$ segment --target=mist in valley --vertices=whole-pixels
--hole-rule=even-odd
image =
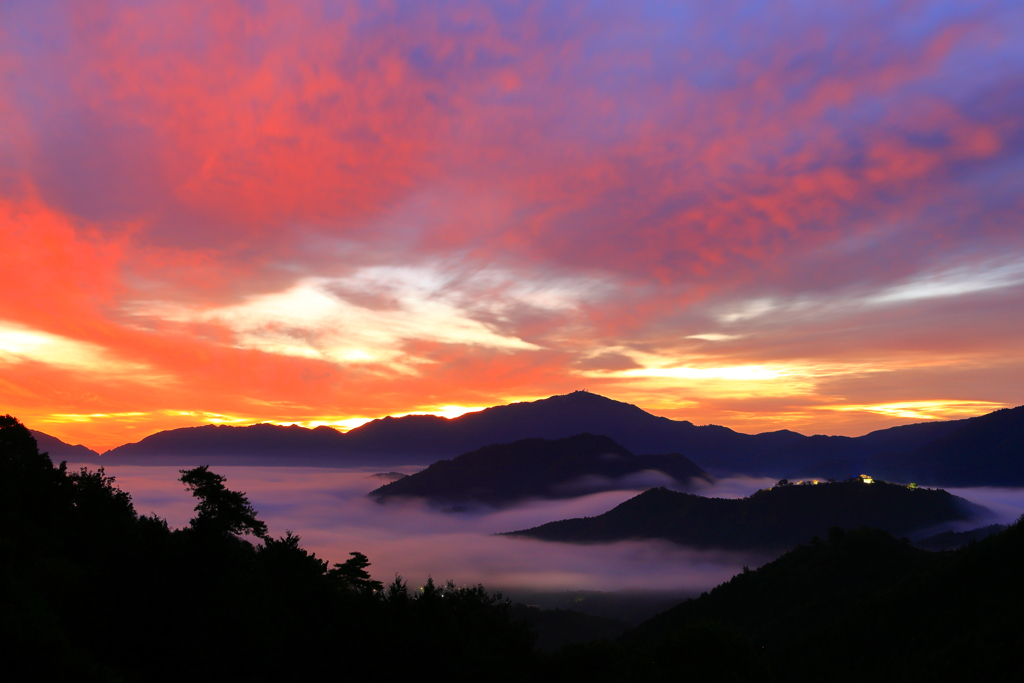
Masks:
[[[626,488],[599,492],[564,500],[534,500],[503,509],[477,508],[460,512],[447,511],[418,500],[393,500],[381,505],[366,494],[387,481],[372,475],[377,470],[292,467],[214,466],[210,469],[226,476],[228,488],[245,492],[274,537],[290,531],[299,535],[304,547],[332,563],[345,561],[354,550],[369,556],[372,576],[387,583],[399,574],[415,587],[432,577],[437,583],[452,579],[457,585],[483,584],[486,588],[545,606],[560,606],[572,590],[641,594],[654,603],[669,596],[679,599],[702,592],[729,579],[745,566],[756,567],[774,558],[763,554],[691,549],[662,541],[626,541],[609,544],[575,545],[496,535],[561,519],[599,515],[636,495],[646,484],[657,485],[665,482],[633,476]],[[106,473],[115,476],[117,486],[131,494],[138,513],[163,516],[173,528],[188,525],[195,501],[178,481],[178,468],[166,466],[111,466]],[[950,492],[991,509],[994,516],[976,524],[961,523],[955,531],[996,522],[1009,523],[1024,513],[1024,489],[955,489]],[[688,490],[706,497],[741,498],[776,483],[769,478],[735,477]],[[398,468],[409,474],[419,468]],[[558,598],[546,601],[545,593]]]

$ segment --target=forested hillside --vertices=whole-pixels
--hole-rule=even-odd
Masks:
[[[301,548],[298,535],[272,539],[243,494],[226,488],[224,479],[202,467],[182,472],[182,481],[197,497],[196,515],[187,528],[172,531],[163,519],[137,515],[128,496],[102,470],[71,472],[40,454],[30,433],[12,417],[0,417],[0,637],[6,655],[1,666],[7,680],[70,681],[284,681],[376,676],[383,666],[398,678],[430,669],[448,680],[519,680],[529,661],[533,637],[524,624],[510,619],[508,603],[478,587],[435,586],[431,581],[421,590],[411,590],[398,578],[383,590],[367,574],[368,559],[357,553],[332,566]]]

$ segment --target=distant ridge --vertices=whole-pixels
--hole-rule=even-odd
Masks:
[[[646,488],[639,480],[658,474],[671,479],[679,486],[710,482],[712,477],[682,455],[635,455],[608,437],[589,434],[580,434],[562,439],[525,439],[508,444],[490,445],[448,460],[440,460],[424,470],[380,487],[368,494],[382,502],[392,497],[422,497],[438,503],[450,505],[481,503],[496,506],[508,504],[527,498],[566,498],[596,491],[629,487],[628,476],[640,477],[633,487]]]
[[[280,465],[345,465],[345,434],[328,427],[309,429],[294,425],[286,426],[258,424],[248,426],[207,425],[163,431],[146,437],[139,442],[120,446],[102,454],[101,461],[118,463],[191,465],[212,462],[225,464]]]
[[[1020,422],[1024,408],[1009,409],[1006,417],[983,416],[956,421],[922,423],[879,430],[860,437],[803,435],[787,430],[751,435],[714,425],[700,426],[653,415],[633,405],[582,391],[534,401],[492,407],[451,419],[428,415],[380,418],[344,434],[326,426],[313,429],[262,424],[243,427],[209,425],[161,432],[104,453],[100,462],[118,463],[190,465],[210,463],[268,465],[371,466],[376,468],[428,464],[487,446],[531,438],[558,439],[582,433],[606,435],[633,453],[679,453],[713,475],[739,474],[797,479],[804,470],[812,476],[841,478],[867,471],[895,481],[915,481],[937,485],[1024,485],[1024,458],[1020,446]],[[1005,437],[985,437],[989,430],[1000,431]],[[946,464],[933,471],[931,459]]]
[[[906,454],[871,459],[872,466],[876,463],[882,476],[904,479],[914,477],[922,483],[934,485],[981,486],[991,485],[1024,486],[1024,406],[1000,410],[965,421],[959,429],[921,446]]]
[[[29,430],[36,440],[40,452],[48,453],[52,462],[57,463],[62,461],[81,462],[92,462],[100,459],[100,454],[82,445],[71,445],[53,436],[33,430]]]
[[[885,452],[859,461],[837,460],[808,467],[801,474],[807,476],[845,478],[861,471],[867,471],[886,479],[915,482],[935,486],[1024,486],[1024,406],[1002,409],[985,415],[960,421],[934,424],[955,427],[922,444],[899,450],[888,444]]]

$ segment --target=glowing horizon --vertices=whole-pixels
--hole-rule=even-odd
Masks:
[[[168,428],[210,423],[327,425],[347,430],[376,417],[422,412],[445,415],[584,388],[667,417],[752,432],[777,429],[851,435],[923,419],[954,419],[1024,403],[1024,235],[1023,8],[1000,2],[850,5],[488,2],[383,5],[371,2],[104,2],[76,6],[8,2],[0,7],[0,359],[0,408],[33,428],[101,451]]]

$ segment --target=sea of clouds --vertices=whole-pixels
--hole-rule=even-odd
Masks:
[[[629,541],[598,545],[571,545],[495,535],[562,519],[597,515],[638,494],[636,489],[605,491],[565,500],[528,502],[508,509],[477,509],[470,512],[445,512],[420,502],[400,501],[379,504],[365,494],[386,482],[369,471],[300,467],[212,466],[213,470],[226,476],[228,488],[245,492],[275,537],[289,530],[300,535],[304,547],[332,563],[344,561],[353,550],[369,556],[373,576],[388,583],[397,573],[416,586],[428,578],[504,590],[670,591],[681,595],[700,593],[730,578],[745,566],[756,567],[772,558],[758,554],[693,549],[659,541]],[[105,468],[121,489],[130,493],[138,513],[161,515],[173,528],[188,525],[195,501],[179,482],[178,467],[124,465]],[[1024,513],[1024,489],[979,488],[950,491],[992,510],[993,516],[982,523],[1009,523]],[[770,479],[741,477],[720,480],[697,491],[704,496],[739,498],[776,483]],[[962,524],[965,529],[983,524]]]

